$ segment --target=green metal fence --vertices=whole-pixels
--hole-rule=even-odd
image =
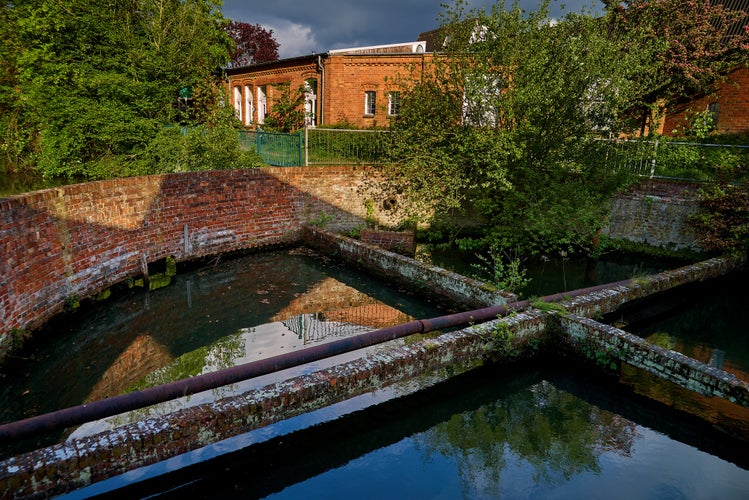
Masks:
[[[277,166],[299,166],[304,164],[304,137],[302,132],[292,134],[258,131],[243,130],[239,132],[240,136],[240,144],[245,149],[255,151],[262,159],[266,164]]]

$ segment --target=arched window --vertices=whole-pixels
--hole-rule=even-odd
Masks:
[[[245,117],[244,124],[248,125],[252,124],[254,115],[253,94],[250,86],[246,85],[244,89],[244,94],[246,100],[244,110],[245,108]]]

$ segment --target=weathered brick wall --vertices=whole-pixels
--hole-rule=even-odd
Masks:
[[[414,231],[390,231],[366,228],[361,230],[361,241],[378,246],[384,249],[409,256],[414,256],[416,247],[416,239]]]
[[[698,186],[694,184],[653,180],[648,180],[617,196],[612,203],[609,225],[607,232],[611,238],[624,239],[657,247],[679,250],[684,249],[700,250],[688,219],[699,211],[697,196]]]
[[[424,64],[432,57],[428,54],[416,54],[394,55],[342,55],[329,58],[326,64],[326,80],[323,99],[324,124],[332,124],[346,122],[361,128],[378,127],[387,127],[392,118],[388,113],[388,94],[392,91],[399,91],[399,78],[419,78]],[[365,94],[368,90],[376,93],[376,110],[374,115],[365,115]]]
[[[690,126],[688,114],[692,112],[702,112],[706,110],[709,104],[718,102],[719,108],[717,131],[721,133],[749,133],[749,68],[743,67],[730,73],[727,80],[719,85],[715,95],[703,96],[690,102],[668,114],[664,121],[663,132],[668,135],[674,134],[675,130]]]
[[[128,178],[75,185],[35,192],[0,200],[0,274],[0,357],[9,343],[13,329],[33,329],[63,309],[67,301],[90,296],[116,283],[141,274],[146,264],[171,255],[179,261],[215,254],[297,241],[301,225],[315,219],[324,219],[330,229],[346,229],[361,225],[366,215],[365,201],[357,189],[368,175],[365,167],[303,167],[200,172]]]

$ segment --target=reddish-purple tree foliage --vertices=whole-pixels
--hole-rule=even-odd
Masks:
[[[747,61],[746,45],[749,40],[747,32],[743,27],[747,20],[749,1],[713,0],[609,0],[604,1],[624,33],[632,34],[642,47],[649,47],[653,58],[650,71],[641,75],[642,101],[652,112],[656,102],[666,106],[682,98],[711,90],[712,86],[724,76],[727,70]]]
[[[234,50],[231,54],[231,60],[227,67],[231,68],[245,66],[252,64],[278,60],[279,57],[278,52],[279,45],[273,36],[273,30],[267,30],[263,28],[258,24],[253,25],[249,23],[240,21],[232,21],[226,26],[225,30],[234,41],[236,45]]]

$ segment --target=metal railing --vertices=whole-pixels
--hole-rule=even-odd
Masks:
[[[297,133],[280,133],[257,130],[242,130],[238,133],[242,149],[254,151],[269,165],[280,166],[323,165],[357,165],[366,164],[371,165],[384,163],[387,150],[388,133],[384,131],[368,130],[334,129],[307,128]]]
[[[618,171],[625,170],[642,177],[680,179],[707,182],[715,181],[744,182],[749,180],[749,145],[698,143],[659,139],[608,140],[603,138],[597,143],[603,145],[602,152],[608,167]],[[240,143],[244,149],[255,151],[267,164],[277,166],[327,165],[376,165],[386,163],[390,137],[388,131],[341,129],[307,128],[301,132],[291,134],[246,130],[240,131]]]
[[[388,149],[389,134],[387,131],[371,130],[335,129],[316,128],[306,128],[305,133],[305,165],[314,165],[367,164],[371,165],[384,163]]]
[[[266,164],[277,166],[299,166],[304,164],[304,137],[302,132],[292,134],[261,131],[257,130],[242,130],[239,133],[241,147],[247,150],[255,151],[262,159]]]
[[[698,143],[658,139],[654,140],[604,140],[606,161],[609,166],[617,170],[626,170],[643,177],[680,179],[706,182],[719,180],[734,182],[741,182],[747,180],[749,163],[749,145]]]

